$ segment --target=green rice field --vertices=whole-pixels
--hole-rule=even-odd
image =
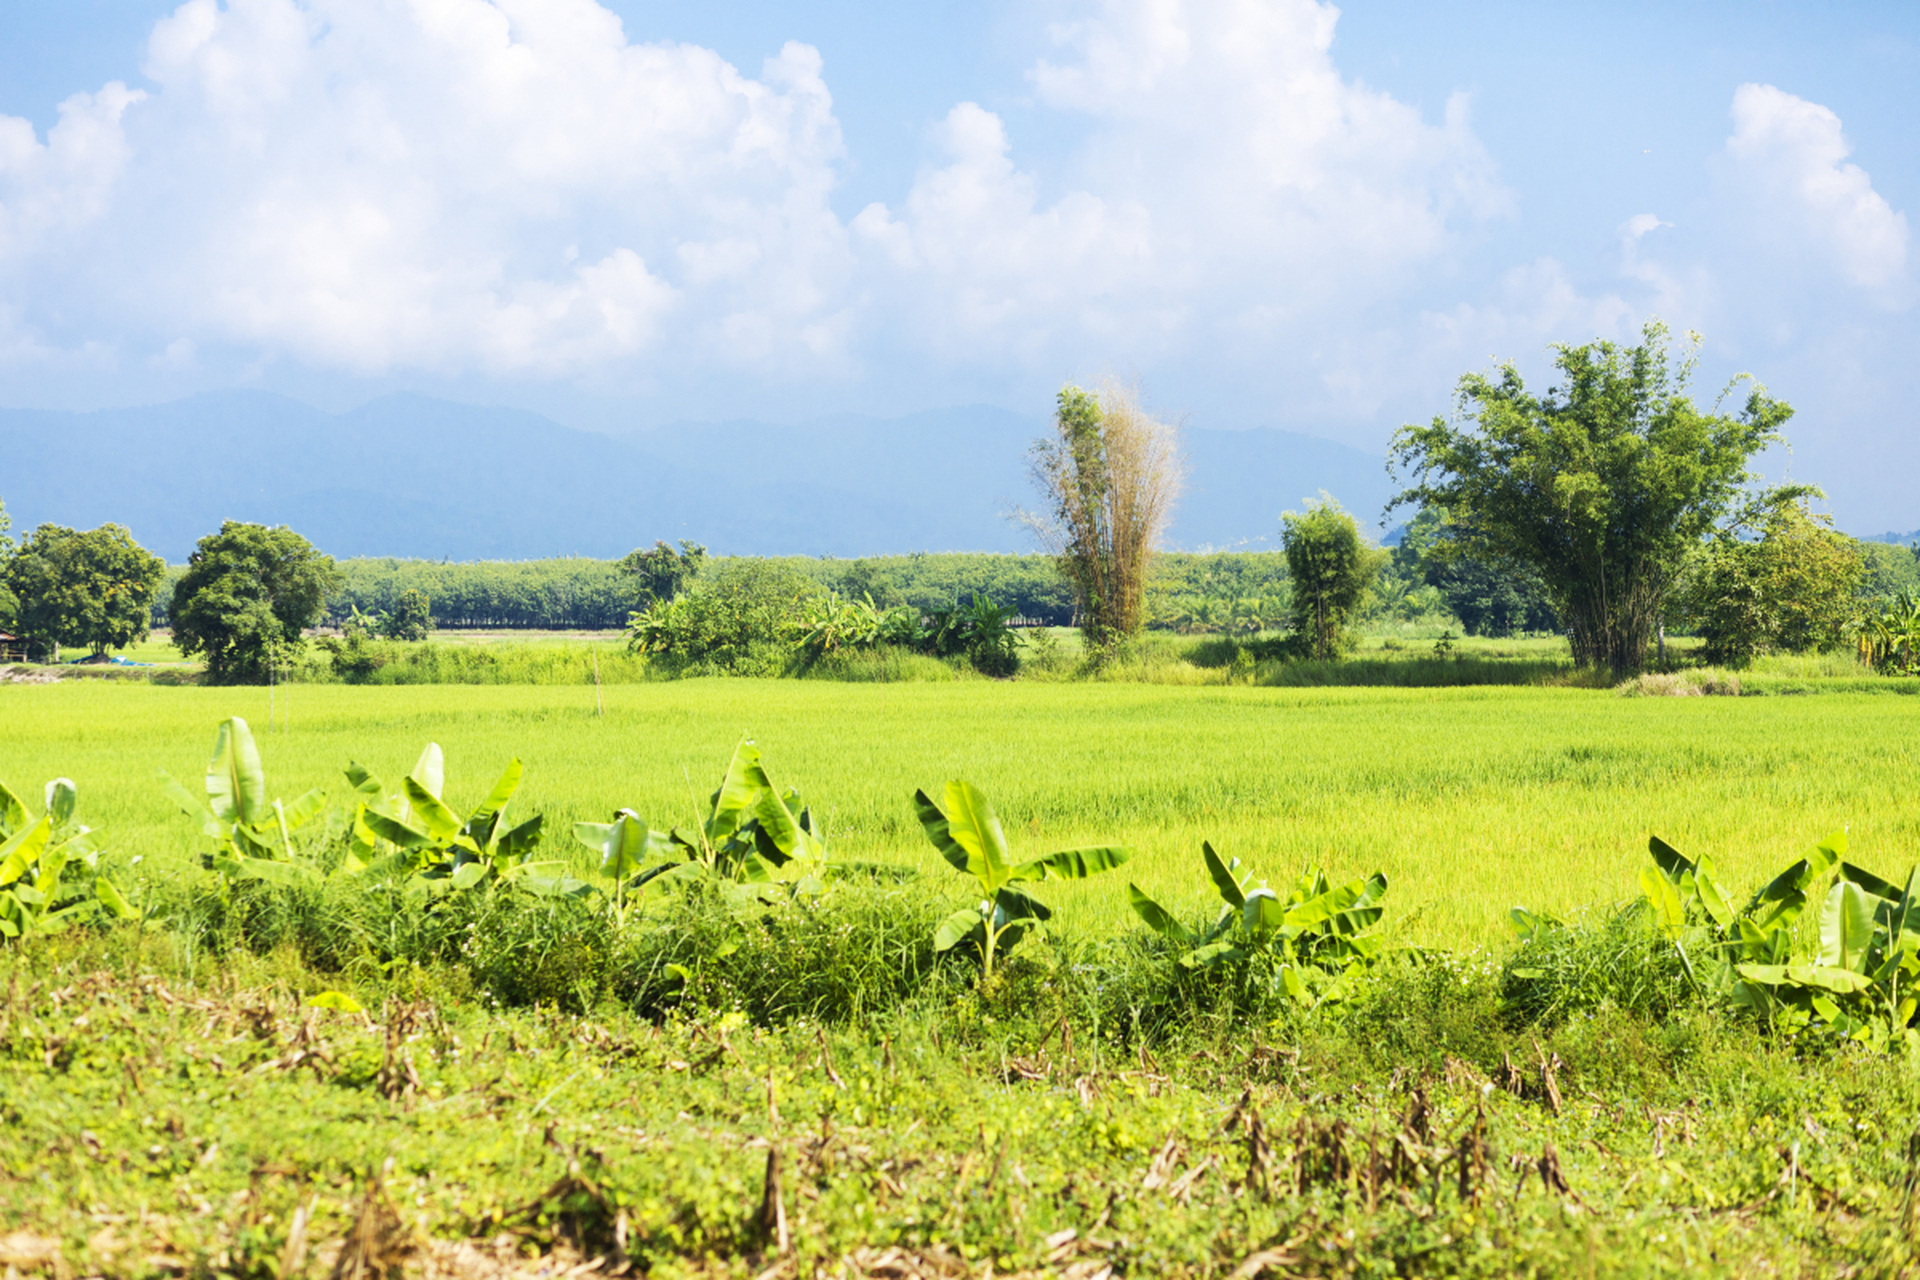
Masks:
[[[1624,698],[1603,690],[1519,687],[1306,689],[981,681],[892,685],[734,679],[611,685],[600,692],[581,686],[282,687],[269,733],[269,691],[96,681],[0,687],[0,780],[26,795],[57,774],[78,782],[83,819],[106,832],[111,863],[159,881],[189,869],[196,830],[160,792],[156,768],[197,785],[221,717],[244,715],[258,732],[273,793],[290,798],[316,785],[342,795],[349,760],[396,780],[430,739],[444,746],[455,807],[476,802],[511,757],[528,764],[516,811],[545,813],[559,848],[570,825],[629,805],[656,826],[688,823],[742,734],[761,743],[777,783],[801,788],[842,856],[907,863],[960,887],[923,839],[908,802],[914,789],[965,777],[994,799],[1019,853],[1087,843],[1127,842],[1139,852],[1124,873],[1048,893],[1076,928],[1129,929],[1128,878],[1171,907],[1199,910],[1208,901],[1197,859],[1202,838],[1277,882],[1319,865],[1338,877],[1384,870],[1391,882],[1388,923],[1410,941],[1468,949],[1500,938],[1510,905],[1565,911],[1630,897],[1649,833],[1716,860],[1725,882],[1744,890],[1830,830],[1847,828],[1856,860],[1892,875],[1920,852],[1920,700],[1839,692],[1804,698]]]

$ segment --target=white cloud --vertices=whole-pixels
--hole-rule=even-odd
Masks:
[[[924,338],[950,358],[972,353],[1001,359],[1010,352],[1038,353],[1063,331],[1071,335],[1102,327],[1108,308],[1131,287],[1144,286],[1149,262],[1147,212],[1135,203],[1113,206],[1099,196],[1081,190],[1042,207],[1034,177],[1015,168],[1005,127],[996,115],[969,102],[952,108],[937,132],[949,163],[922,173],[897,217],[882,204],[871,204],[854,219],[853,227],[906,281],[895,303],[918,313]]]
[[[363,373],[397,370],[572,375],[687,346],[711,360],[818,361],[848,266],[844,231],[827,204],[842,143],[815,50],[790,43],[753,80],[706,48],[626,42],[617,17],[588,0],[190,0],[153,29],[144,70],[158,88],[146,100],[117,86],[73,99],[43,146],[23,120],[0,120],[0,179],[9,182],[0,266],[8,296],[29,299],[54,226],[92,220],[99,327],[147,325],[155,349],[183,335]],[[757,335],[744,352],[723,344],[741,331]]]
[[[1100,0],[1080,20],[1051,28],[1064,57],[1038,62],[1029,75],[1042,103],[1087,117],[1092,128],[1065,194],[1045,200],[1039,177],[1018,167],[1001,119],[969,102],[953,109],[940,131],[950,162],[924,172],[899,210],[869,206],[854,226],[908,280],[907,295],[927,299],[918,321],[948,349],[968,345],[985,358],[1057,359],[1098,346],[1111,359],[1160,354],[1180,344],[1225,342],[1248,349],[1405,288],[1411,274],[1449,253],[1458,224],[1507,212],[1508,199],[1469,124],[1465,100],[1456,98],[1438,125],[1392,97],[1342,77],[1329,55],[1337,10],[1310,0]]]
[[[24,120],[0,119],[0,349],[14,364],[77,359],[196,376],[281,362],[356,375],[581,380],[612,386],[744,372],[768,383],[841,377],[873,356],[984,376],[1159,363],[1186,353],[1262,353],[1399,294],[1454,252],[1461,229],[1507,210],[1508,199],[1457,98],[1441,121],[1341,75],[1329,54],[1337,11],[1313,0],[1084,0],[1080,20],[1051,28],[1056,50],[1029,72],[1038,102],[1087,128],[1069,169],[1025,159],[1002,118],[970,101],[955,106],[933,131],[934,157],[904,197],[841,223],[829,204],[843,147],[818,53],[790,43],[753,78],[696,45],[629,42],[617,17],[592,0],[188,0],[152,29],[144,64],[148,93],[114,85],[70,99],[44,142]]]
[[[95,94],[76,93],[60,104],[59,119],[42,144],[28,120],[0,115],[0,262],[40,248],[59,231],[84,225],[99,217],[129,154],[121,119],[129,108],[147,96],[114,81]]]
[[[1735,128],[1725,148],[1761,206],[1754,220],[1793,239],[1781,249],[1788,254],[1805,253],[1830,265],[1852,284],[1869,289],[1887,289],[1905,282],[1909,233],[1906,219],[1875,190],[1868,172],[1846,160],[1852,150],[1835,112],[1769,85],[1748,83],[1735,91],[1731,111]]]

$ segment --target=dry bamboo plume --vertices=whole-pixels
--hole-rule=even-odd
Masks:
[[[1075,589],[1082,630],[1101,644],[1136,632],[1143,621],[1150,559],[1167,527],[1185,475],[1175,426],[1157,421],[1142,408],[1136,388],[1108,380],[1094,397],[1074,386],[1062,390],[1054,437],[1036,442],[1031,456],[1031,472],[1045,499],[1047,511],[1017,513],[1059,563]]]

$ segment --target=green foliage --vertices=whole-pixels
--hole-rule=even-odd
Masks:
[[[734,560],[699,578],[692,589],[670,601],[657,602],[631,616],[628,631],[630,647],[635,651],[659,656],[672,669],[688,673],[778,675],[789,657],[779,638],[820,590],[811,580],[777,561]]]
[[[143,640],[149,631],[152,601],[165,573],[165,563],[136,544],[126,528],[113,523],[85,532],[43,523],[10,556],[0,557],[0,581],[14,598],[18,629],[27,639],[50,648],[57,645],[86,646],[96,655]]]
[[[870,598],[846,599],[835,593],[806,599],[797,615],[783,623],[782,633],[811,661],[836,652],[870,648],[880,642],[890,616],[879,611]],[[904,638],[911,641],[917,619],[904,616],[912,611],[902,610],[901,622],[908,624]]]
[[[1875,669],[1889,675],[1920,675],[1920,591],[1904,591],[1880,601],[1857,624],[1855,633],[1859,660]]]
[[[1009,605],[1017,618],[1027,622],[1058,626],[1072,625],[1076,615],[1073,591],[1051,556],[984,553],[916,553],[908,555],[864,558],[852,561],[792,558],[782,560],[847,599],[870,598],[883,612],[909,605],[918,618],[977,594]]]
[[[1446,508],[1455,529],[1453,540],[1468,556],[1522,563],[1537,572],[1560,620],[1567,626],[1576,661],[1625,671],[1643,666],[1671,592],[1698,543],[1729,512],[1748,480],[1747,461],[1779,436],[1792,410],[1755,386],[1739,414],[1702,413],[1688,395],[1693,355],[1671,367],[1665,326],[1649,321],[1639,345],[1625,349],[1608,342],[1556,347],[1561,385],[1534,396],[1511,364],[1492,377],[1469,373],[1458,383],[1459,418],[1401,428],[1392,450],[1393,466],[1415,479],[1394,501]],[[1775,502],[1801,495],[1796,489],[1773,495]]]
[[[437,743],[429,743],[411,771],[392,792],[365,767],[352,763],[345,772],[356,798],[345,871],[387,881],[416,883],[426,890],[464,891],[509,884],[550,895],[581,893],[585,885],[564,874],[563,863],[532,861],[541,839],[544,816],[536,815],[514,825],[506,813],[524,775],[521,760],[513,759],[482,802],[464,818],[444,801],[444,754]]]
[[[1263,881],[1253,886],[1250,872],[1242,874],[1239,859],[1222,860],[1206,841],[1201,852],[1210,883],[1224,904],[1213,923],[1201,929],[1189,926],[1131,882],[1128,897],[1133,911],[1157,934],[1185,948],[1178,961],[1185,968],[1224,972],[1274,993],[1282,991],[1303,1006],[1342,1000],[1350,994],[1349,971],[1371,965],[1382,951],[1378,938],[1360,936],[1381,918],[1387,882],[1382,873],[1335,887],[1329,885],[1324,871],[1300,877],[1283,899]]]
[[[1864,541],[1855,544],[1862,557],[1861,596],[1870,599],[1895,597],[1903,591],[1920,593],[1920,543],[1909,546],[1899,546],[1880,542]]]
[[[1845,861],[1821,908],[1818,950],[1812,961],[1738,964],[1742,1003],[1763,1012],[1786,1031],[1812,1024],[1842,1039],[1862,1043],[1877,1051],[1920,1052],[1920,1029],[1916,1029],[1916,987],[1920,987],[1920,910],[1916,909],[1913,872],[1898,886]]]
[[[417,588],[406,589],[392,610],[381,615],[376,625],[377,632],[384,638],[397,641],[418,642],[426,640],[433,626],[429,598]]]
[[[1340,656],[1347,627],[1386,561],[1387,554],[1362,542],[1355,520],[1332,499],[1324,497],[1302,514],[1287,512],[1282,517],[1283,535],[1291,585],[1291,622],[1304,656],[1324,660]]]
[[[1150,602],[1150,626],[1193,635],[1253,635],[1285,626],[1291,608],[1291,590],[1285,553],[1275,552],[1193,554],[1169,552],[1155,556]]]
[[[316,647],[327,656],[325,667],[293,667],[284,678],[374,685],[389,686],[416,685],[592,685],[596,668],[606,683],[628,683],[648,678],[648,659],[615,643],[565,640],[463,642],[459,640],[415,643],[371,640],[351,634],[344,638],[320,637]]]
[[[36,820],[13,792],[0,783],[0,938],[13,942],[59,932],[72,924],[102,915],[128,920],[141,918],[111,879],[98,869],[99,854],[91,829],[73,819],[78,795],[70,779],[58,778],[46,784],[44,813]]]
[[[4,501],[0,501],[0,629],[10,629],[18,626],[18,599],[8,584],[8,564],[15,551],[15,544],[10,536],[11,520],[6,511]]]
[[[1702,996],[1765,1018],[1775,1029],[1788,1034],[1817,1030],[1878,1049],[1920,1050],[1914,989],[1920,978],[1920,912],[1915,909],[1912,874],[1898,886],[1845,861],[1847,835],[1837,831],[1762,887],[1737,911],[1708,859],[1690,860],[1656,837],[1649,841],[1652,862],[1640,875],[1644,904],[1657,929],[1671,943],[1691,984]],[[1796,957],[1792,929],[1809,904],[1816,884],[1837,866],[1838,874],[1825,896],[1819,920],[1817,949],[1810,958]]]
[[[624,889],[638,889],[662,875],[736,885],[768,884],[788,864],[815,876],[824,874],[827,858],[822,827],[795,789],[778,790],[767,773],[758,748],[749,737],[738,744],[720,784],[709,798],[708,810],[697,828],[676,827],[662,832],[654,832],[630,809],[622,809],[611,824],[577,823],[575,837],[600,856],[601,873]]]
[[[674,599],[700,570],[707,557],[706,547],[688,540],[681,540],[677,550],[663,541],[657,541],[651,550],[635,549],[617,563],[620,573],[632,582],[640,605]]]
[[[200,539],[185,574],[176,585],[170,611],[175,642],[183,654],[205,658],[208,678],[215,683],[260,683],[300,649],[303,630],[320,619],[328,596],[342,580],[332,559],[318,552],[307,540],[288,528],[226,521],[219,532]]]
[[[973,878],[984,899],[978,905],[957,909],[939,925],[933,948],[940,953],[964,945],[980,958],[984,980],[993,978],[996,953],[1013,948],[1031,927],[1048,919],[1052,912],[1020,886],[1049,878],[1082,879],[1126,862],[1133,851],[1119,846],[1086,847],[1061,851],[1022,863],[1013,863],[1000,821],[983,793],[965,781],[948,781],[943,791],[944,808],[918,789],[914,797],[916,814],[931,844],[958,871]]]
[[[1704,641],[1702,655],[1709,663],[1743,666],[1767,652],[1829,651],[1841,647],[1849,637],[1863,565],[1859,544],[1832,529],[1830,517],[1809,512],[1803,500],[1770,509],[1761,520],[1758,539],[1739,537],[1725,530],[1704,547],[1685,591],[1687,610]]]
[[[1018,639],[1011,625],[1014,614],[1011,608],[998,606],[990,597],[975,593],[967,606],[956,605],[933,612],[910,641],[913,647],[939,657],[964,657],[982,674],[1001,676],[1011,675],[1018,666]]]
[[[449,563],[393,558],[356,558],[338,562],[343,582],[330,601],[329,618],[336,625],[346,624],[356,610],[370,618],[395,611],[406,591],[417,590],[432,601],[434,626],[441,629],[613,630],[624,626],[635,603],[632,581],[621,572],[620,562],[578,558],[561,558],[512,562],[489,561]]]
[[[293,836],[321,816],[326,804],[325,793],[316,787],[291,803],[269,798],[261,756],[246,720],[232,716],[218,726],[213,754],[204,773],[205,800],[201,801],[164,770],[158,771],[164,792],[190,817],[200,820],[202,834],[212,842],[210,865],[227,880],[264,879],[280,882],[304,876],[304,869],[296,867]]]
[[[345,583],[331,601],[328,618],[337,626],[349,621],[355,608],[370,618],[394,609],[405,590],[419,590],[433,601],[434,625],[441,630],[480,629],[603,630],[623,628],[635,606],[635,578],[622,572],[622,561],[563,558],[518,562],[441,562],[364,557],[338,562]],[[909,604],[922,615],[979,592],[1012,606],[1020,620],[1067,626],[1075,619],[1074,595],[1050,556],[983,553],[916,553],[848,560],[794,556],[764,559],[808,579],[821,592],[834,592],[850,600],[870,597],[882,611]],[[696,544],[685,544],[672,555],[689,557],[689,573],[676,579],[675,595],[732,564],[735,559],[704,556]],[[1168,557],[1222,566],[1259,556]]]
[[[1155,595],[1168,602],[1191,596],[1213,596],[1226,598],[1284,596],[1289,588],[1288,567],[1283,551],[1197,553],[1168,551],[1154,557],[1151,586]],[[1156,617],[1167,615],[1170,605],[1155,606]]]
[[[1398,545],[1393,549],[1387,577],[1428,587],[1437,594],[1439,604],[1459,620],[1467,635],[1506,637],[1519,633],[1561,630],[1538,574],[1527,565],[1508,559],[1486,560],[1462,554],[1442,508],[1423,507],[1405,529]]]

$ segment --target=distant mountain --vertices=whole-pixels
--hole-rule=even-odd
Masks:
[[[1862,541],[1886,543],[1904,546],[1920,542],[1920,529],[1907,533],[1895,533],[1891,532],[1863,538]]]
[[[1003,513],[1033,500],[1025,449],[1046,423],[985,405],[930,411],[891,420],[842,414],[788,427],[755,422],[685,423],[619,437],[573,430],[534,413],[397,394],[335,416],[271,393],[228,391],[152,407],[88,412],[0,410],[0,491],[19,534],[47,521],[80,527],[119,521],[145,545],[176,563],[225,518],[291,525],[331,554],[516,559],[572,554],[611,557],[658,539],[692,538],[718,553],[852,556],[925,550],[1025,550],[1032,543]],[[1170,538],[1187,549],[1277,545],[1278,515],[1326,489],[1373,529],[1390,488],[1379,457],[1312,436],[1262,429],[1186,432],[1191,475]]]

